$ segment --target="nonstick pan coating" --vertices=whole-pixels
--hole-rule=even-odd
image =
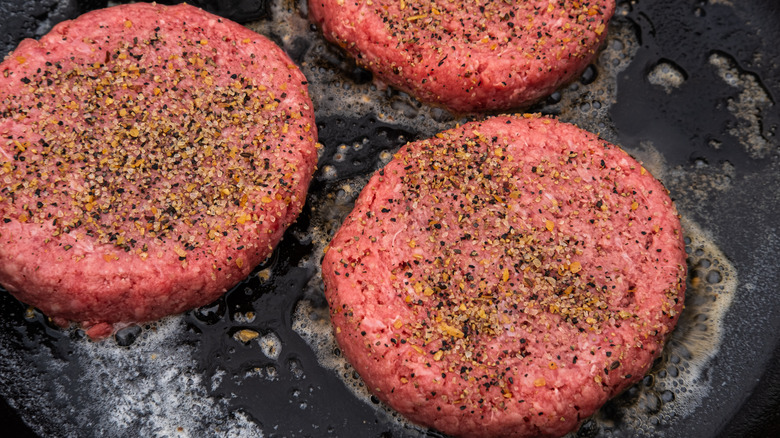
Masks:
[[[375,86],[370,75],[320,38],[305,18],[305,1],[236,1],[200,1],[195,3],[271,37],[290,54],[309,80],[323,149],[306,207],[271,258],[234,289],[213,304],[158,323],[128,328],[100,344],[86,340],[79,330],[59,330],[40,313],[0,292],[0,420],[13,436],[105,436],[436,437],[442,435],[405,423],[366,394],[331,340],[318,268],[323,248],[350,208],[365,181],[406,141],[424,138],[466,119],[420,104],[403,93]],[[780,223],[780,150],[778,143],[780,80],[780,4],[773,0],[640,0],[620,1],[603,54],[580,78],[533,108],[595,132],[637,157],[667,186],[683,217],[690,257],[689,295],[679,329],[648,377],[612,401],[572,436],[586,437],[631,436],[688,437],[780,435]],[[5,1],[0,7],[7,18],[0,26],[6,52],[23,37],[40,36],[58,21],[106,3],[40,0],[33,2]],[[258,333],[256,340],[242,342],[242,329]]]

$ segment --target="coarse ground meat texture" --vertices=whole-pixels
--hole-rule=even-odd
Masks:
[[[356,59],[357,63],[373,72],[379,79],[410,93],[422,101],[443,105],[456,112],[469,112],[510,109],[525,106],[549,94],[583,70],[594,57],[605,37],[608,23],[615,10],[615,0],[570,1],[533,0],[514,2],[482,0],[463,2],[449,0],[439,1],[419,0],[309,0],[309,18],[320,27],[326,39],[338,44]]]
[[[407,144],[369,181],[325,254],[322,270],[335,334],[342,351],[374,394],[409,419],[454,436],[505,437],[560,436],[572,430],[606,401],[640,379],[660,353],[683,307],[687,263],[679,218],[665,188],[625,152],[572,125],[530,115],[497,117],[440,133],[434,138]]]
[[[152,320],[211,302],[246,276],[267,257],[301,209],[316,162],[316,127],[304,76],[281,49],[267,39],[239,25],[187,5],[169,7],[150,4],[131,4],[96,11],[58,25],[39,41],[25,40],[0,66],[0,283],[20,300],[37,307],[59,324],[79,322],[93,338],[105,336],[121,324]]]

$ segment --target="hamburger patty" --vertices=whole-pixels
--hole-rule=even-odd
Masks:
[[[665,188],[623,151],[574,126],[546,118],[501,116],[440,133],[434,138],[407,144],[368,182],[323,258],[322,272],[337,340],[345,355],[375,395],[409,419],[455,436],[527,437],[564,435],[609,399],[640,379],[659,355],[683,307],[686,272],[685,251],[679,219]]]
[[[327,39],[340,45],[362,65],[382,80],[410,93],[422,101],[443,105],[458,112],[510,109],[527,105],[549,94],[583,70],[592,59],[606,35],[607,24],[615,9],[615,0],[597,0],[582,2],[565,0],[554,2],[536,0],[512,2],[482,0],[473,2],[392,0],[309,0],[309,16],[321,29]]]
[[[37,307],[61,325],[71,320],[88,327],[90,336],[105,336],[115,324],[151,320],[211,302],[243,278],[272,251],[285,230],[301,210],[316,161],[316,127],[304,77],[282,50],[265,38],[237,24],[186,5],[170,7],[150,4],[130,4],[92,12],[59,24],[39,41],[25,40],[0,66],[0,232],[0,283],[20,300]]]

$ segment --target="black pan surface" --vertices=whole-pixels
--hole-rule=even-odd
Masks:
[[[398,146],[467,120],[416,102],[407,95],[374,84],[370,75],[322,40],[306,20],[305,1],[200,0],[195,3],[271,37],[292,56],[309,80],[323,149],[304,211],[272,256],[247,279],[211,305],[152,324],[123,329],[116,337],[94,344],[78,330],[59,330],[41,314],[0,291],[0,412],[4,436],[33,437],[99,436],[246,437],[441,437],[439,433],[407,424],[372,398],[342,358],[330,335],[319,267],[323,249],[371,173],[386,163]],[[624,147],[665,183],[683,216],[691,274],[686,309],[670,343],[647,377],[603,408],[572,437],[659,437],[780,436],[780,238],[780,150],[778,142],[780,83],[780,4],[773,0],[620,0],[604,52],[581,78],[531,109],[574,123]],[[0,9],[6,18],[0,25],[4,54],[23,37],[40,36],[56,22],[105,4],[101,1],[49,0],[1,0]],[[259,334],[254,340],[242,342],[246,330]]]

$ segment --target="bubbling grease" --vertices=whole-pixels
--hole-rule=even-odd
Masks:
[[[90,420],[96,430],[111,431],[111,436],[166,436],[182,438],[208,436],[218,431],[225,436],[240,438],[263,436],[262,430],[241,411],[231,411],[226,400],[215,399],[208,395],[207,387],[219,386],[221,373],[216,373],[211,382],[207,382],[197,370],[194,348],[180,343],[177,337],[184,327],[183,316],[168,317],[143,329],[133,343],[132,348],[124,348],[109,340],[97,343],[86,340],[74,343],[75,354],[79,356],[84,369],[81,385],[95,403],[85,408],[81,415]],[[66,400],[70,399],[70,394],[62,394]]]
[[[735,127],[729,128],[729,133],[737,138],[752,158],[758,159],[767,157],[772,153],[771,131],[762,125],[761,113],[772,106],[772,99],[755,74],[741,71],[734,60],[730,56],[720,53],[712,53],[709,58],[709,62],[715,69],[719,76],[728,86],[740,90],[737,99],[729,98],[727,102],[727,108],[738,121]]]
[[[652,68],[647,77],[649,82],[654,85],[661,86],[667,94],[671,94],[673,90],[678,88],[682,85],[686,78],[684,73],[680,67],[671,62],[665,61],[657,64]]]

